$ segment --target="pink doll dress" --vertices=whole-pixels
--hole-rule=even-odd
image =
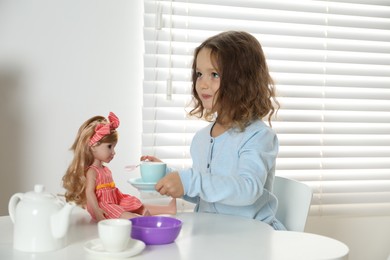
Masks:
[[[107,213],[105,218],[119,218],[123,212],[135,212],[143,206],[142,202],[136,197],[121,193],[121,191],[116,187],[113,181],[112,174],[109,168],[105,167],[99,168],[95,166],[89,166],[96,171],[96,185],[95,192],[97,199],[99,207]],[[96,219],[95,215],[91,207],[87,203],[87,209],[90,214],[95,221]]]

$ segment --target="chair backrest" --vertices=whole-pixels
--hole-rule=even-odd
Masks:
[[[278,200],[278,209],[276,214],[276,218],[283,223],[287,230],[292,231],[296,231],[303,232],[305,227],[306,222],[309,211],[312,198],[312,191],[310,187],[303,183],[290,179],[278,176],[275,176],[274,183],[273,192]]]

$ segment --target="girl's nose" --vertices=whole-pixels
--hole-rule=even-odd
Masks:
[[[205,77],[201,78],[198,82],[198,85],[199,83],[201,89],[207,89],[209,87],[209,83],[207,77]]]

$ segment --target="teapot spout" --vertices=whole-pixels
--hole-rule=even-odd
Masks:
[[[62,238],[65,236],[68,230],[69,225],[70,221],[70,215],[72,211],[72,209],[76,206],[75,203],[71,202],[72,203],[66,203],[62,209],[56,213],[51,216],[51,227],[53,235],[56,239]]]

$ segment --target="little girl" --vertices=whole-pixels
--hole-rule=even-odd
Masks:
[[[96,116],[89,119],[80,127],[75,141],[71,148],[74,152],[74,158],[63,178],[63,185],[66,190],[65,196],[67,201],[73,201],[77,204],[86,207],[92,218],[97,221],[108,218],[124,218],[128,219],[141,215],[172,214],[176,214],[176,200],[172,199],[169,205],[143,205],[141,201],[137,198],[123,193],[116,187],[112,177],[111,171],[103,163],[108,163],[114,158],[116,145],[118,140],[118,134],[116,129],[119,125],[119,120],[114,113],[110,112],[108,120],[101,116]]]
[[[182,197],[186,200],[195,203],[195,211],[234,215],[242,216],[263,221],[278,230],[286,228],[274,217],[277,210],[277,199],[272,192],[277,157],[279,145],[275,132],[262,119],[268,117],[269,124],[272,116],[278,108],[276,99],[274,86],[261,45],[255,37],[248,33],[237,31],[229,31],[218,34],[207,39],[195,49],[192,70],[192,91],[194,103],[194,107],[189,114],[210,121],[209,125],[198,131],[193,138],[190,150],[193,163],[191,168],[170,172],[156,184],[156,190],[161,194],[178,198]],[[140,160],[160,161],[157,157],[145,155]]]

